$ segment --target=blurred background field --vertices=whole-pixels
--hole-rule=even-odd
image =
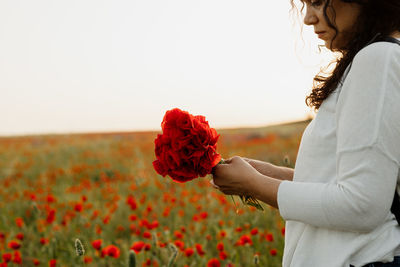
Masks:
[[[284,222],[277,211],[263,204],[264,212],[243,204],[235,197],[236,208],[230,197],[224,195],[210,186],[210,177],[199,178],[184,184],[176,183],[168,177],[161,177],[153,170],[154,150],[154,140],[158,132],[123,132],[119,133],[58,135],[43,135],[0,138],[0,266],[128,266],[128,254],[132,249],[136,256],[136,266],[229,266],[280,266],[283,252],[284,232]],[[226,129],[217,130],[220,136],[217,149],[224,159],[236,155],[267,161],[279,165],[294,166],[302,133],[309,120],[260,128]],[[81,241],[85,251],[83,256],[77,256],[74,245],[77,238]]]

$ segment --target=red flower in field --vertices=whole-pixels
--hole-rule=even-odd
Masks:
[[[94,249],[99,250],[100,250],[102,245],[102,241],[103,240],[100,239],[92,241],[92,245]]]
[[[201,211],[200,216],[202,219],[206,219],[208,217],[208,213],[206,212],[202,212]]]
[[[253,243],[251,238],[249,237],[251,236],[246,235],[242,235],[238,241],[237,240],[236,245],[242,246],[247,244],[252,245]]]
[[[224,237],[226,236],[226,231],[222,230],[219,232],[219,236],[223,238]]]
[[[77,203],[76,205],[75,203],[74,210],[78,212],[82,212],[83,208],[83,204],[81,203]]]
[[[109,245],[106,247],[102,249],[104,250],[101,250],[105,253],[103,254],[110,256],[114,258],[119,258],[120,254],[120,252],[119,248],[113,245]]]
[[[16,236],[16,238],[22,241],[23,241],[24,237],[24,234],[22,233],[18,233]]]
[[[82,202],[86,202],[87,200],[87,196],[83,195],[81,197]]]
[[[270,251],[270,255],[275,256],[277,254],[277,250],[275,249],[271,249]]]
[[[24,222],[22,218],[20,217],[16,218],[15,220],[17,227],[21,228],[23,226]]]
[[[56,210],[52,209],[48,212],[48,214],[46,220],[47,223],[50,224],[54,222],[55,218],[55,216]]]
[[[250,232],[251,235],[257,235],[258,233],[258,229],[257,228],[253,228]]]
[[[35,266],[36,266],[40,265],[40,261],[38,259],[34,258],[32,261]]]
[[[147,231],[146,230],[143,234],[143,237],[147,239],[151,239],[152,237],[151,233]]]
[[[143,241],[136,241],[136,243],[135,241],[130,249],[134,250],[137,254],[138,253],[144,248],[145,244]]]
[[[222,242],[219,242],[216,247],[217,247],[218,252],[219,251],[223,251],[224,250],[224,246]]]
[[[56,267],[56,261],[57,263],[56,259],[51,259],[49,262],[49,267]]]
[[[56,201],[56,198],[52,195],[48,195],[46,199],[48,203],[51,203]]]
[[[5,239],[5,233],[1,232],[0,233],[0,241],[4,241],[2,240]]]
[[[203,249],[201,244],[196,244],[195,247],[197,251],[197,253],[201,256],[202,256],[206,253],[203,251]]]
[[[11,261],[12,257],[12,254],[10,253],[4,253],[2,256],[3,261],[7,263],[7,262]]]
[[[221,260],[225,260],[228,256],[226,252],[224,251],[220,251],[219,254],[219,256]]]
[[[136,221],[137,220],[137,216],[135,215],[130,215],[129,218],[130,221]]]
[[[8,267],[7,263],[3,262],[0,262],[0,267]]]
[[[220,263],[218,259],[214,258],[213,258],[209,260],[207,264],[207,267],[220,267]]]
[[[237,232],[242,232],[243,229],[240,227],[238,227],[234,230]]]
[[[20,251],[14,251],[14,255],[12,256],[14,256],[13,261],[13,263],[21,264],[22,262],[21,254]]]
[[[183,237],[183,235],[180,231],[176,230],[175,232],[174,230],[174,235],[176,239],[182,239]]]
[[[100,213],[100,211],[98,210],[94,210],[92,214],[91,218],[93,221],[96,217],[97,219],[97,217]]]
[[[11,241],[8,243],[8,247],[15,250],[19,249],[21,246],[21,244],[16,241]]]
[[[155,152],[157,159],[153,162],[153,166],[157,173],[163,176],[169,175],[174,180],[178,182],[186,182],[198,177],[203,177],[211,172],[213,167],[220,162],[221,157],[216,151],[216,144],[219,137],[215,129],[209,127],[209,125],[204,116],[194,116],[185,111],[176,108],[166,112],[161,125],[163,133],[156,136],[155,143]]]
[[[281,230],[282,235],[284,236],[285,234],[285,228],[284,226]]]
[[[136,210],[137,208],[137,204],[135,199],[134,196],[130,195],[127,198],[126,202],[129,206],[130,204],[131,210]]]
[[[194,249],[192,248],[186,248],[185,251],[184,250],[186,256],[189,257],[193,255],[194,253]]]
[[[84,259],[84,263],[91,263],[92,262],[92,258],[87,256],[85,256]]]
[[[151,249],[151,245],[147,243],[145,243],[144,248],[145,251],[149,251]]]
[[[182,251],[184,251],[184,242],[180,240],[176,240],[175,242],[174,240],[174,243],[176,246],[177,247]]]
[[[103,219],[103,223],[106,224],[108,224],[111,218],[111,216],[110,215],[106,215]]]
[[[269,233],[267,235],[266,233],[265,239],[270,242],[273,242],[274,241],[274,237],[273,234]]]
[[[155,220],[150,224],[149,224],[148,228],[149,230],[157,228],[159,226],[159,222],[156,220]]]

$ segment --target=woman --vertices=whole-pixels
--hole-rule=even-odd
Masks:
[[[389,42],[378,42],[384,37],[400,38],[400,0],[308,0],[303,2],[306,12],[303,23],[313,27],[319,38],[325,41],[325,45],[329,50],[341,52],[343,56],[339,59],[333,72],[328,76],[316,75],[312,92],[306,99],[306,103],[318,111],[317,115],[304,131],[298,153],[294,170],[255,160],[242,158],[237,156],[227,160],[227,164],[220,164],[214,169],[212,184],[225,194],[249,195],[279,209],[281,215],[286,221],[286,229],[283,267],[400,266],[400,227],[391,210],[395,188],[399,183],[400,149],[400,45]]]

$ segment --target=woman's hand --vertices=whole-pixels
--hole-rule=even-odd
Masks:
[[[225,160],[225,164],[219,164],[215,166],[212,173],[213,177],[211,184],[216,188],[225,194],[230,195],[251,196],[264,202],[273,207],[278,208],[277,198],[277,194],[279,186],[282,181],[278,179],[267,176],[259,172],[245,160],[238,156],[233,157],[233,158]]]
[[[251,196],[253,195],[252,188],[258,178],[260,174],[249,162],[238,156],[225,160],[225,164],[219,164],[213,168],[213,180],[211,180],[211,184],[225,194],[232,195],[242,195]]]

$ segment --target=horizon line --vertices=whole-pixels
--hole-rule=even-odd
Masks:
[[[73,135],[97,135],[95,134],[104,135],[121,134],[138,133],[142,133],[161,132],[161,129],[144,129],[142,130],[113,130],[109,131],[105,130],[93,131],[88,131],[66,132],[50,132],[36,133],[8,134],[4,134],[4,135],[0,133],[0,139],[13,138],[35,137],[44,136],[50,136]],[[217,131],[247,129],[253,129],[289,124],[299,122],[303,122],[311,120],[313,118],[310,116],[302,119],[284,120],[280,122],[273,122],[269,124],[258,125],[250,126],[214,127]]]

